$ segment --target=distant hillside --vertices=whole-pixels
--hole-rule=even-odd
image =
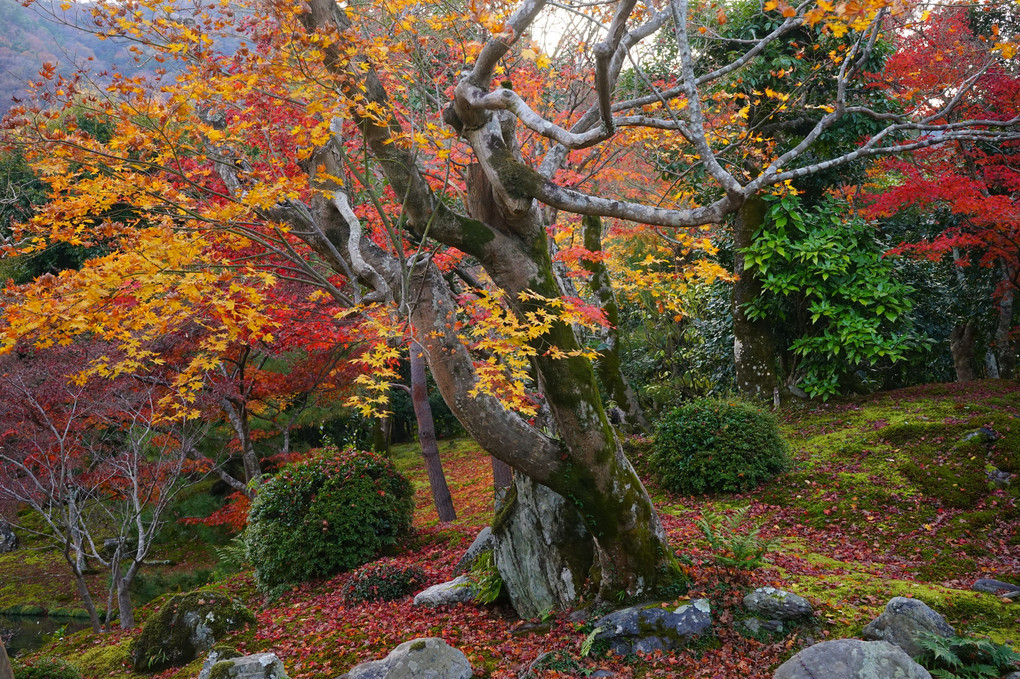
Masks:
[[[122,43],[100,40],[67,24],[73,24],[80,5],[63,12],[57,3],[42,2],[38,6],[24,7],[16,0],[0,0],[0,97],[0,115],[13,105],[12,97],[24,97],[26,82],[36,76],[44,62],[57,63],[59,73],[66,75],[76,70],[76,64],[88,63],[90,71],[97,74],[112,70],[117,65],[125,65],[129,69],[134,68],[132,59]],[[52,10],[63,24],[45,13]]]

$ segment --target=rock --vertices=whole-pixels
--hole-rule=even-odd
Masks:
[[[465,574],[450,581],[432,586],[421,592],[414,597],[413,603],[417,606],[434,607],[444,605],[451,605],[470,602],[474,600],[476,592],[474,586]]]
[[[463,652],[450,646],[441,638],[421,638],[399,644],[385,659],[360,664],[337,679],[470,679],[473,673],[471,666]]]
[[[706,631],[711,625],[711,609],[707,599],[698,599],[673,611],[663,608],[658,604],[630,607],[613,612],[597,621],[595,626],[600,629],[595,636],[595,640],[609,640],[611,651],[623,655],[635,652],[652,652],[658,650],[670,650],[680,647],[688,638]]]
[[[1002,597],[1015,598],[1020,597],[1020,586],[993,579],[982,578],[975,581],[972,586],[972,590],[991,594]]]
[[[843,639],[819,643],[802,650],[779,667],[773,675],[774,679],[931,679],[929,672],[915,662],[901,649],[885,641],[862,641],[854,639]]]
[[[1000,487],[1005,487],[1010,485],[1014,474],[993,467],[986,470],[986,477],[990,483]]]
[[[459,561],[455,569],[455,573],[460,573],[471,569],[475,561],[482,553],[492,550],[492,528],[487,526],[480,531],[472,543]]]
[[[1020,679],[1020,671],[1016,672],[1013,672],[1005,676],[1004,679]]]
[[[202,653],[209,651],[227,632],[244,628],[255,623],[255,616],[237,601],[217,592],[200,591],[178,595],[172,598],[154,615],[150,617],[132,648],[133,667],[137,672],[156,672],[167,668],[186,664]]]
[[[289,679],[282,662],[274,653],[261,653],[252,655],[238,657],[219,661],[212,665],[208,679]]]
[[[921,654],[922,650],[916,641],[922,634],[931,634],[946,637],[955,635],[955,630],[947,623],[943,617],[919,600],[900,597],[894,597],[887,604],[883,613],[864,628],[862,637],[869,640],[883,640],[898,646],[913,658]]]
[[[801,596],[771,587],[763,587],[755,590],[744,597],[743,604],[746,610],[757,615],[774,620],[794,620],[806,618],[813,616],[814,612],[810,603]]]
[[[535,618],[550,610],[571,608],[576,601],[581,587],[591,569],[594,557],[594,543],[579,514],[565,499],[544,486],[534,483],[522,475],[515,475],[514,482],[502,508],[497,514],[492,528],[494,560],[514,609],[521,618]]]
[[[783,621],[777,619],[767,620],[763,620],[759,618],[753,617],[744,620],[740,622],[740,626],[751,635],[755,635],[762,631],[766,631],[780,633],[784,633],[784,625]]]
[[[961,437],[960,441],[963,442],[975,441],[979,443],[987,445],[993,443],[999,438],[997,434],[987,427],[984,426]]]
[[[5,519],[0,518],[0,554],[14,551],[18,546],[18,538],[9,524]]]
[[[235,649],[213,648],[204,662],[197,679],[209,679],[213,666],[219,662],[225,660],[233,659],[242,656]]]

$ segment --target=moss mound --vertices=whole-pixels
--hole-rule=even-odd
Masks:
[[[242,629],[255,623],[255,616],[239,602],[217,592],[198,591],[172,597],[146,624],[132,649],[133,668],[137,672],[155,672],[190,662],[200,653],[207,651],[230,631]]]

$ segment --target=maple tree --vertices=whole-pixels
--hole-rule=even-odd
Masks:
[[[871,191],[870,214],[883,217],[909,210],[920,219],[942,225],[932,234],[923,234],[917,241],[901,243],[894,251],[923,259],[951,261],[957,278],[962,280],[968,267],[987,269],[997,281],[993,292],[999,313],[990,334],[992,375],[1012,378],[1017,363],[1013,337],[1014,296],[1020,279],[1020,176],[1014,164],[1019,150],[1016,142],[986,143],[961,140],[949,145],[923,150],[910,159],[887,159],[878,167],[886,178]],[[891,76],[916,100],[929,101],[944,83],[958,77],[991,44],[1010,32],[1011,10],[990,6],[982,8],[948,7],[932,13],[927,23],[906,41],[887,67]],[[1001,119],[1015,117],[1020,109],[1020,76],[1011,64],[992,64],[972,74],[976,95],[968,100],[961,115]],[[950,339],[959,381],[975,379],[973,361],[979,322],[976,314],[967,314],[954,328]]]
[[[945,100],[934,112],[906,105],[899,112],[877,111],[852,97],[879,38],[894,19],[908,20],[916,6],[888,2],[765,4],[776,27],[741,43],[724,64],[701,63],[691,35],[705,17],[682,0],[651,6],[627,0],[611,5],[570,7],[597,27],[596,39],[576,46],[564,66],[573,84],[567,89],[529,30],[548,3],[526,0],[516,7],[469,4],[459,10],[400,0],[355,7],[314,0],[305,5],[255,3],[175,14],[164,4],[96,2],[87,30],[135,43],[134,49],[167,65],[153,79],[117,75],[105,93],[90,92],[81,78],[63,78],[46,65],[39,81],[39,106],[14,108],[7,139],[22,146],[51,189],[52,202],[14,232],[9,252],[30,254],[54,243],[101,244],[108,254],[13,291],[0,343],[7,352],[24,340],[46,347],[88,333],[111,342],[118,350],[91,363],[83,376],[143,373],[161,359],[151,343],[199,317],[206,332],[192,356],[176,370],[163,406],[167,417],[195,416],[197,394],[229,345],[275,341],[281,321],[266,311],[280,281],[292,281],[346,309],[341,318],[365,341],[357,402],[371,412],[385,407],[395,349],[409,333],[422,347],[442,396],[470,435],[495,457],[569,501],[594,541],[600,597],[645,596],[678,577],[679,568],[648,494],[625,456],[607,416],[592,367],[594,355],[576,328],[604,325],[601,313],[565,292],[546,229],[562,214],[619,219],[678,230],[718,221],[773,187],[868,157],[900,153],[952,141],[992,142],[1015,135],[1016,119],[953,118],[975,87],[970,73],[944,86]],[[818,67],[835,85],[804,133],[763,149],[753,174],[726,159],[748,137],[747,104],[718,87],[796,32],[829,32],[845,40]],[[606,162],[576,171],[588,148],[627,154],[641,148],[682,146],[706,177],[700,196],[679,193],[610,198],[596,181]],[[670,32],[676,46],[676,71],[629,99],[615,86],[641,40]],[[877,121],[876,129],[854,148],[824,158],[814,155],[823,135],[851,114]],[[108,140],[87,132],[65,110],[81,106],[114,129]],[[986,64],[1012,56],[1006,39],[982,57]],[[125,206],[130,206],[118,221],[96,217]],[[781,108],[786,93],[765,94]]]
[[[0,365],[3,387],[0,403],[4,413],[4,429],[0,434],[0,498],[31,508],[43,521],[42,527],[21,524],[21,530],[40,535],[54,544],[73,573],[77,588],[95,632],[103,625],[84,575],[90,561],[110,571],[105,623],[108,627],[116,608],[121,628],[135,627],[130,591],[133,581],[152,550],[156,536],[165,522],[165,511],[191,474],[204,468],[189,461],[187,452],[204,429],[200,423],[156,422],[155,407],[160,394],[126,378],[115,381],[95,380],[87,384],[68,383],[66,379],[80,362],[98,354],[103,347],[77,345],[5,356]]]

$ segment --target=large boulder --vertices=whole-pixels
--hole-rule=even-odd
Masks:
[[[917,663],[900,648],[884,641],[863,641],[855,639],[842,639],[815,644],[796,654],[775,671],[772,679],[931,679],[930,673]]]
[[[209,672],[208,679],[289,679],[282,662],[274,653],[261,653],[222,660],[212,665]]]
[[[955,631],[941,615],[919,600],[901,597],[893,597],[887,604],[882,614],[866,626],[861,634],[863,638],[869,640],[884,640],[899,647],[912,657],[917,657],[924,651],[917,641],[921,636],[928,634],[946,637],[955,636]]]
[[[9,524],[6,519],[0,518],[0,554],[14,551],[18,546],[18,538]]]
[[[442,638],[423,638],[405,642],[396,647],[386,658],[358,665],[337,679],[471,679],[473,672],[471,666],[463,652],[448,645]]]
[[[514,483],[493,523],[493,540],[494,560],[514,609],[523,618],[537,617],[552,609],[565,609],[575,604],[594,561],[594,543],[577,510],[561,496],[521,475],[515,475]]]
[[[216,592],[200,591],[174,596],[154,615],[148,620],[132,649],[133,666],[136,672],[156,672],[171,667],[183,665],[209,650],[230,631],[242,629],[255,623],[255,616],[238,601]]]
[[[476,593],[475,588],[467,576],[463,575],[451,581],[432,586],[421,592],[415,596],[413,602],[414,606],[434,607],[444,605],[451,605],[470,602],[474,600]]]
[[[472,543],[459,561],[455,569],[455,573],[461,573],[472,568],[476,560],[482,553],[492,550],[492,544],[493,540],[491,527],[485,526],[478,534]]]
[[[754,614],[768,619],[784,621],[803,619],[812,617],[814,613],[812,606],[807,600],[798,595],[771,587],[763,587],[755,590],[744,597],[743,602],[745,609]]]
[[[598,620],[595,624],[598,631],[594,637],[596,641],[607,640],[612,651],[621,655],[637,652],[647,653],[662,650],[671,650],[682,646],[688,639],[709,629],[711,625],[711,609],[707,599],[699,599],[672,611],[655,604],[625,608],[609,614]]]

